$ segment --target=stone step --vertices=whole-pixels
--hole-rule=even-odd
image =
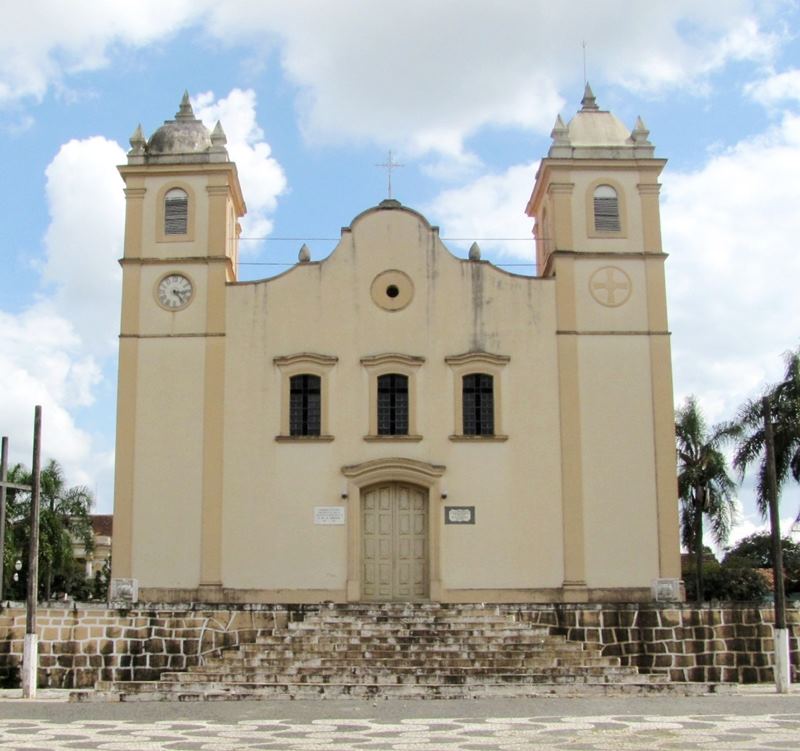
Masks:
[[[169,672],[162,675],[162,681],[186,684],[233,683],[263,684],[282,683],[343,683],[362,684],[369,683],[384,684],[407,683],[432,685],[461,683],[506,682],[551,682],[556,683],[600,680],[606,682],[638,681],[644,679],[635,668],[625,667],[595,669],[589,668],[578,669],[550,668],[509,668],[490,671],[480,669],[446,668],[434,671],[412,669],[380,669],[379,665],[356,670],[344,670],[336,668],[308,668],[298,667],[284,672],[263,671]],[[650,674],[647,680],[660,681],[666,677],[659,674]]]
[[[262,655],[247,657],[240,654],[233,654],[228,656],[205,658],[203,666],[190,667],[189,671],[226,665],[235,669],[261,667],[269,665],[313,664],[339,665],[344,667],[375,663],[419,666],[447,663],[462,662],[466,665],[477,665],[517,664],[531,667],[584,665],[615,666],[620,664],[620,658],[611,656],[607,657],[597,655],[587,656],[581,653],[564,656],[558,656],[550,654],[534,655],[527,653],[515,653],[501,654],[489,652],[477,654],[460,653],[428,654],[411,656],[380,652],[362,653],[347,653],[346,652],[311,656],[306,653],[275,655]]]
[[[315,633],[310,631],[297,634],[259,636],[253,644],[245,645],[254,649],[279,646],[290,644],[306,647],[321,645],[327,648],[339,645],[360,645],[364,643],[404,646],[447,645],[479,645],[489,643],[493,645],[519,645],[529,648],[555,648],[567,651],[583,651],[584,645],[578,642],[569,642],[562,638],[553,636],[541,637],[522,633],[510,635],[500,634],[489,637],[475,634],[459,635],[369,635],[338,636],[322,632]]]
[[[167,700],[354,697],[389,696],[425,698],[488,696],[530,696],[579,690],[626,691],[660,690],[669,679],[665,672],[641,675],[636,667],[623,666],[619,657],[603,657],[597,645],[565,640],[565,636],[551,634],[550,628],[516,620],[513,611],[474,605],[399,604],[382,605],[364,604],[288,609],[288,624],[261,635],[253,642],[223,649],[203,659],[203,663],[180,672],[164,672],[160,682],[124,682],[101,688],[128,702],[161,697]]]
[[[687,695],[699,695],[709,692],[708,684],[673,684],[668,681],[641,680],[637,681],[614,683],[595,681],[565,683],[493,683],[446,685],[395,684],[391,685],[339,683],[321,684],[204,684],[195,686],[163,682],[142,682],[107,684],[98,684],[98,690],[93,692],[73,692],[72,701],[181,701],[185,702],[212,701],[251,701],[285,699],[359,699],[388,698],[409,699],[532,698],[546,696],[605,696],[668,693]]]
[[[378,618],[374,620],[361,619],[323,618],[312,617],[299,621],[288,622],[287,627],[289,631],[323,627],[334,630],[342,630],[358,628],[372,630],[430,630],[443,631],[455,629],[472,629],[486,631],[493,631],[499,629],[520,629],[538,631],[544,634],[549,633],[548,627],[520,622],[503,617],[482,618],[432,619],[425,618],[413,619]]]

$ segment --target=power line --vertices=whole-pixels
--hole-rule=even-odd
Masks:
[[[245,262],[239,261],[238,266],[292,266],[297,265],[297,261],[275,262]],[[535,267],[536,263],[493,263],[493,265],[500,267]]]
[[[274,237],[270,236],[254,237],[245,237],[237,238],[241,241],[263,241],[270,242],[274,241],[289,242],[303,242],[318,241],[335,242],[341,240],[341,237]],[[502,241],[507,242],[511,241],[516,242],[530,242],[535,239],[531,236],[522,238],[502,237],[485,237],[481,238],[469,237],[441,237],[440,239],[444,241],[460,241],[467,242],[476,241],[483,242]]]

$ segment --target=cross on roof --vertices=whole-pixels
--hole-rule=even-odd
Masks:
[[[396,168],[406,166],[402,164],[393,161],[391,149],[390,151],[389,149],[387,161],[383,163],[374,165],[377,167],[383,168],[387,170],[388,184],[388,198],[392,199],[392,191],[391,174],[393,169]]]

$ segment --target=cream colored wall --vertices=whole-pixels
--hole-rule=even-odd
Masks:
[[[649,375],[650,365],[649,342],[645,336],[587,336],[579,338],[580,390],[585,544],[586,556],[586,579],[588,587],[650,586],[651,580],[660,576],[656,508],[652,406]]]
[[[201,465],[203,433],[203,379],[204,343],[200,338],[141,339],[138,373],[138,404],[135,441],[136,472],[134,489],[136,501],[133,511],[133,575],[144,586],[196,587],[199,583],[201,474],[198,470]]]
[[[144,199],[142,218],[144,228],[153,228],[150,244],[146,238],[145,243],[150,248],[144,255],[154,258],[169,258],[177,256],[203,256],[207,254],[208,242],[208,227],[206,219],[208,215],[208,200],[207,187],[209,180],[208,175],[177,172],[173,174],[153,175],[147,180],[147,192]],[[193,241],[184,241],[172,239],[155,243],[156,231],[159,225],[159,195],[162,189],[173,186],[180,187],[188,186],[193,200],[190,206],[190,219],[193,225]],[[192,218],[192,207],[195,211]]]
[[[476,505],[476,527],[442,526],[442,586],[502,588],[558,586],[562,580],[560,495],[553,297],[553,282],[511,276],[483,264],[453,259],[419,218],[407,211],[383,210],[362,214],[331,257],[319,264],[303,264],[270,281],[228,287],[223,577],[226,587],[342,589],[346,583],[347,528],[312,525],[313,506],[343,504],[341,467],[375,458],[401,456],[447,466],[442,482],[448,499],[431,498],[431,513],[442,517],[444,505]],[[477,349],[511,357],[501,376],[504,442],[455,443],[449,437],[453,431],[453,373],[444,358]],[[280,373],[272,358],[301,352],[338,356],[329,374],[329,427],[333,442],[275,443],[280,424]],[[388,351],[426,358],[416,374],[418,442],[364,441],[369,428],[368,373],[360,359]],[[388,269],[402,270],[415,286],[413,301],[402,311],[389,312],[377,307],[369,295],[373,277]]]

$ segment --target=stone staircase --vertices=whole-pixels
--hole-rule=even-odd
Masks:
[[[667,675],[655,673],[640,675],[637,668],[622,666],[618,657],[602,657],[599,649],[552,634],[550,628],[519,621],[513,611],[491,606],[393,603],[323,606],[252,642],[216,652],[185,672],[165,672],[159,681],[98,682],[95,692],[75,692],[73,700],[164,701],[234,700],[278,698],[368,698],[372,697],[435,698],[518,697],[554,694],[621,693],[661,691],[671,687]]]

